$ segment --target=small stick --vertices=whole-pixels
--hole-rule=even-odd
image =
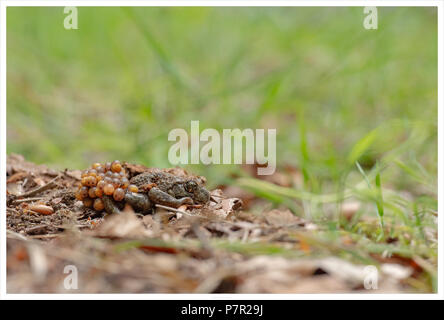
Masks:
[[[72,224],[74,225],[64,225],[52,226],[55,228],[65,229],[66,230],[74,228],[72,227],[83,228],[90,228],[91,226],[92,225],[75,224],[76,225]]]
[[[56,176],[56,177],[46,184],[33,190],[32,190],[21,195],[20,194],[20,198],[31,197],[39,193],[52,188],[56,186],[55,182],[59,177],[60,179],[60,175]]]
[[[6,208],[6,210],[16,214],[20,215],[20,212],[15,209],[11,208]]]
[[[212,197],[226,199],[228,198],[224,196],[214,195],[209,195]]]
[[[43,197],[30,197],[32,198],[18,199],[14,200],[13,199],[12,204],[18,204],[24,202],[32,201],[36,201],[46,199]]]
[[[25,213],[30,214],[40,216],[41,214],[35,211],[29,209],[25,209],[24,212],[27,212]]]
[[[59,232],[58,234],[50,234],[34,235],[28,235],[28,238],[31,239],[44,239],[55,238],[60,237],[60,236]]]
[[[164,209],[178,213],[180,213],[191,216],[195,216],[184,211],[170,207],[158,204],[155,204],[156,207]]]
[[[25,233],[28,234],[37,232],[44,231],[48,228],[48,225],[44,224],[42,224],[40,225],[34,226],[29,228],[25,230]]]

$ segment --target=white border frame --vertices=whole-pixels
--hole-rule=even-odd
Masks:
[[[279,0],[275,1],[252,0],[248,1],[217,0],[213,1],[192,0],[150,1],[100,1],[94,0],[86,1],[78,0],[74,1],[48,0],[23,1],[17,0],[0,0],[0,38],[1,44],[0,59],[0,69],[1,75],[0,97],[1,101],[0,114],[0,211],[0,299],[53,299],[62,300],[71,299],[75,300],[84,299],[102,299],[113,300],[117,299],[180,300],[241,300],[290,300],[297,299],[301,300],[318,299],[322,300],[337,299],[345,300],[384,299],[444,299],[443,263],[443,227],[444,217],[438,213],[438,245],[438,276],[438,293],[434,294],[306,294],[123,294],[7,294],[6,289],[6,175],[6,54],[6,8],[18,6],[56,6],[60,7],[69,6],[103,6],[107,7],[118,6],[160,6],[164,7],[177,6],[187,7],[194,6],[229,7],[277,7],[281,6],[302,7],[355,6],[353,7],[376,6],[382,7],[386,6],[421,7],[435,6],[438,10],[438,140],[442,143],[438,145],[438,212],[442,206],[439,201],[443,199],[443,191],[444,171],[441,165],[444,159],[443,148],[444,137],[443,82],[443,26],[444,4],[441,0],[427,1],[306,1]]]

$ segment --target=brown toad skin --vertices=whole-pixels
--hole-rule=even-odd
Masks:
[[[206,204],[210,199],[210,193],[203,187],[204,181],[198,177],[188,176],[180,176],[161,171],[155,171],[142,173],[133,177],[130,182],[138,187],[139,193],[126,192],[125,197],[125,202],[131,205],[135,211],[146,214],[151,212],[155,204],[159,204],[175,208],[177,208],[184,204]],[[115,213],[117,209],[112,207],[106,202],[106,211],[109,213]]]
[[[130,181],[130,183],[136,185],[140,190],[144,190],[144,186],[153,186],[146,192],[150,201],[156,204],[160,204],[176,208],[184,204],[191,204],[195,203],[204,204],[208,202],[210,198],[209,192],[204,188],[201,180],[196,177],[177,176],[167,172],[158,171],[160,172],[153,172],[143,173],[134,177]]]

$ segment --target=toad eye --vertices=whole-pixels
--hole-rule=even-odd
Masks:
[[[196,190],[198,186],[196,182],[194,181],[188,181],[185,185],[185,187],[186,191],[191,193],[195,191]]]

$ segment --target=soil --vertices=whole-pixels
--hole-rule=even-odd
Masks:
[[[231,293],[299,293],[322,292],[358,292],[363,290],[363,278],[355,275],[366,266],[356,265],[335,257],[324,258],[313,256],[305,236],[317,228],[314,224],[295,216],[288,210],[270,210],[258,215],[242,211],[242,199],[225,195],[219,189],[211,191],[212,201],[202,208],[182,207],[177,210],[158,208],[154,214],[142,216],[126,206],[120,215],[109,215],[86,208],[74,196],[80,180],[81,171],[67,169],[60,172],[28,162],[21,155],[11,154],[7,160],[7,293]],[[403,289],[402,281],[385,281],[379,289],[385,292],[397,292]],[[136,164],[125,164],[131,176],[154,169]],[[43,214],[34,208],[37,204],[52,208],[53,214]],[[164,169],[177,175],[188,175],[180,168]],[[350,270],[355,270],[354,277],[350,277]]]

